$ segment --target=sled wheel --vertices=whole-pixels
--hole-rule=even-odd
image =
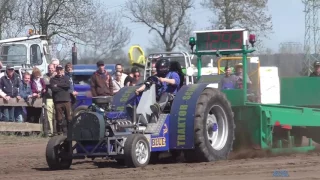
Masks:
[[[64,136],[53,136],[49,141],[46,148],[46,160],[48,165],[50,169],[54,170],[58,170],[69,169],[72,163],[72,159],[71,154],[69,148],[69,142],[66,141],[66,137]]]
[[[149,144],[149,142],[145,136],[140,134],[133,134],[129,136],[128,137],[125,142],[124,147],[124,151],[125,163],[127,167],[143,167],[147,165],[148,165],[150,158],[151,154]]]
[[[195,143],[195,149],[190,151],[190,150],[185,152],[187,162],[188,161],[195,161],[206,162],[227,159],[229,154],[232,149],[234,138],[234,128],[235,128],[232,109],[230,104],[226,97],[223,93],[216,89],[210,88],[206,88],[202,93],[199,98],[197,102],[195,115],[194,130],[195,135],[194,139]]]

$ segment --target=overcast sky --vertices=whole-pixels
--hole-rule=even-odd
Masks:
[[[269,35],[270,39],[263,40],[266,47],[272,49],[273,51],[277,51],[280,43],[285,42],[300,42],[303,46],[304,36],[304,6],[301,0],[269,0],[269,7],[268,5],[269,12],[272,16],[273,28],[274,33]],[[152,34],[146,36],[148,33],[148,28],[141,24],[136,24],[128,22],[128,20],[125,20],[125,25],[132,30],[133,34],[130,43],[123,50],[127,51],[131,45],[138,44],[144,49],[148,47],[150,38],[152,40]],[[193,20],[197,21],[195,30],[200,30],[209,26],[210,26],[208,19],[213,16],[209,10],[203,9],[197,5],[197,7],[191,11]],[[107,7],[112,11],[119,11],[124,4],[126,0],[104,0]],[[200,0],[196,0],[196,3],[199,4]]]

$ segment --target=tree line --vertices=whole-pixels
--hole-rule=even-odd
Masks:
[[[222,29],[243,28],[247,29],[258,36],[258,40],[262,37],[267,37],[272,31],[272,22],[271,15],[268,14],[267,7],[268,0],[201,0],[200,4],[195,2],[195,0],[127,0],[123,5],[120,11],[114,11],[102,2],[97,0],[0,0],[0,39],[16,37],[30,28],[47,36],[48,41],[53,47],[60,46],[59,48],[54,48],[55,55],[62,59],[66,59],[70,58],[70,50],[73,43],[81,45],[79,56],[82,60],[97,59],[110,59],[110,61],[122,61],[126,58],[126,54],[121,49],[129,43],[133,32],[123,23],[124,19],[130,20],[131,23],[141,24],[149,29],[149,33],[152,33],[154,38],[150,46],[147,51],[173,51],[177,49],[185,48],[192,31],[195,30],[196,21],[191,18],[191,10],[199,6],[208,10],[212,15],[208,24],[207,29]],[[257,44],[262,47],[263,43],[260,40]]]

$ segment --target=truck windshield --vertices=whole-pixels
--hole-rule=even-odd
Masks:
[[[1,60],[3,64],[9,64],[18,65],[25,64],[27,60],[27,48],[25,45],[19,44],[5,44],[1,46],[0,47],[0,62]]]
[[[73,75],[73,78],[74,84],[81,85],[90,85],[90,81],[91,75]]]

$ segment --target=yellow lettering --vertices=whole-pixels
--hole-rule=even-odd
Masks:
[[[180,122],[181,121],[185,121],[187,119],[184,117],[178,117],[178,121]]]
[[[177,141],[177,146],[185,145],[185,141]]]
[[[191,97],[192,96],[183,96],[183,100],[189,100]]]
[[[179,116],[181,117],[182,116],[186,116],[187,112],[185,111],[179,111]]]
[[[130,88],[124,93],[123,94],[121,98],[120,97],[120,102],[127,102],[130,96],[135,89],[134,88]]]
[[[178,128],[185,128],[186,126],[185,122],[181,123],[179,121],[178,126]]]
[[[124,111],[124,106],[120,106],[115,109],[118,111]]]
[[[184,94],[190,96],[193,94],[193,91],[188,91]]]
[[[179,128],[178,130],[178,134],[183,135],[185,135],[185,128]]]
[[[188,105],[180,105],[179,110],[178,124],[177,137],[177,146],[185,145],[186,141],[186,136],[185,138],[186,130],[186,117],[187,113]],[[183,97],[182,98],[183,100],[187,100],[191,99],[191,97],[196,89],[197,89],[197,85],[192,85],[185,93]]]
[[[161,137],[159,138],[152,138],[152,147],[165,147],[166,145],[166,138],[165,137]]]
[[[180,105],[180,110],[187,110],[188,106],[189,105]]]
[[[178,141],[185,141],[185,135],[178,135]]]

